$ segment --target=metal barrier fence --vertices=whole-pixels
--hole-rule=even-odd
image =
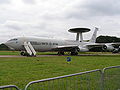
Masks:
[[[101,73],[102,73],[100,69],[95,70],[89,71],[73,74],[68,75],[52,78],[46,79],[35,81],[33,81],[27,84],[25,88],[25,90],[37,90],[35,89],[42,90],[91,90],[89,89],[94,90],[101,90],[100,83],[101,83],[100,79],[101,81],[100,77]]]
[[[8,85],[4,86],[0,86],[0,89],[4,90],[8,89],[7,90],[9,89],[10,90],[21,90],[15,85]]]
[[[104,82],[103,80],[103,86],[104,90],[120,90],[120,66],[111,66],[113,67],[108,67],[103,69],[103,76],[104,74],[103,78]]]
[[[98,69],[84,72],[73,74],[63,76],[52,78],[51,78],[40,80],[29,82],[26,86],[24,90],[120,90],[120,66],[111,66],[113,67],[108,67],[103,69],[103,70]],[[13,85],[8,85],[6,86],[0,86],[0,89],[7,90],[5,89],[14,90],[20,90],[17,86]]]

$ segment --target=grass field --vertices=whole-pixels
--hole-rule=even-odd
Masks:
[[[87,71],[95,69],[101,69],[105,67],[120,65],[120,56],[118,55],[116,56],[71,56],[72,60],[70,64],[67,64],[66,61],[67,56],[59,56],[41,57],[23,57],[5,58],[0,58],[0,86],[4,85],[13,84],[18,86],[22,88],[29,82],[32,81],[37,80],[54,77],[59,76],[76,73],[80,72]],[[3,51],[5,52],[0,52],[0,55],[18,55],[18,52],[7,52]]]
[[[20,55],[20,52],[18,51],[0,51],[0,55]],[[81,52],[78,54],[113,54],[110,52]],[[37,52],[37,55],[53,55],[57,54],[57,52]],[[68,53],[64,53],[67,55],[68,55]]]

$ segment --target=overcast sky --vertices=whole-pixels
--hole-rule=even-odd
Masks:
[[[62,39],[75,39],[75,34],[72,34],[67,31],[71,28],[83,27],[87,27],[91,29],[91,32],[84,34],[84,39],[90,39],[91,36],[94,30],[94,27],[98,27],[100,29],[98,33],[98,37],[100,35],[108,35],[120,37],[120,0],[0,0],[0,43],[12,38],[22,36],[31,36],[44,37]]]

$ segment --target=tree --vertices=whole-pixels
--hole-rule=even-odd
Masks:
[[[97,36],[96,43],[111,43],[120,42],[120,38],[115,37],[111,36],[99,36],[98,38]]]
[[[0,50],[3,50],[1,51],[6,50],[11,50],[4,44],[0,44]]]

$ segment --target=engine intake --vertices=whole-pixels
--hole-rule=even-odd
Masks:
[[[103,46],[103,50],[108,51],[113,51],[115,48],[110,44],[106,44]]]
[[[89,49],[85,47],[79,47],[79,51],[81,52],[85,52],[89,51]]]

